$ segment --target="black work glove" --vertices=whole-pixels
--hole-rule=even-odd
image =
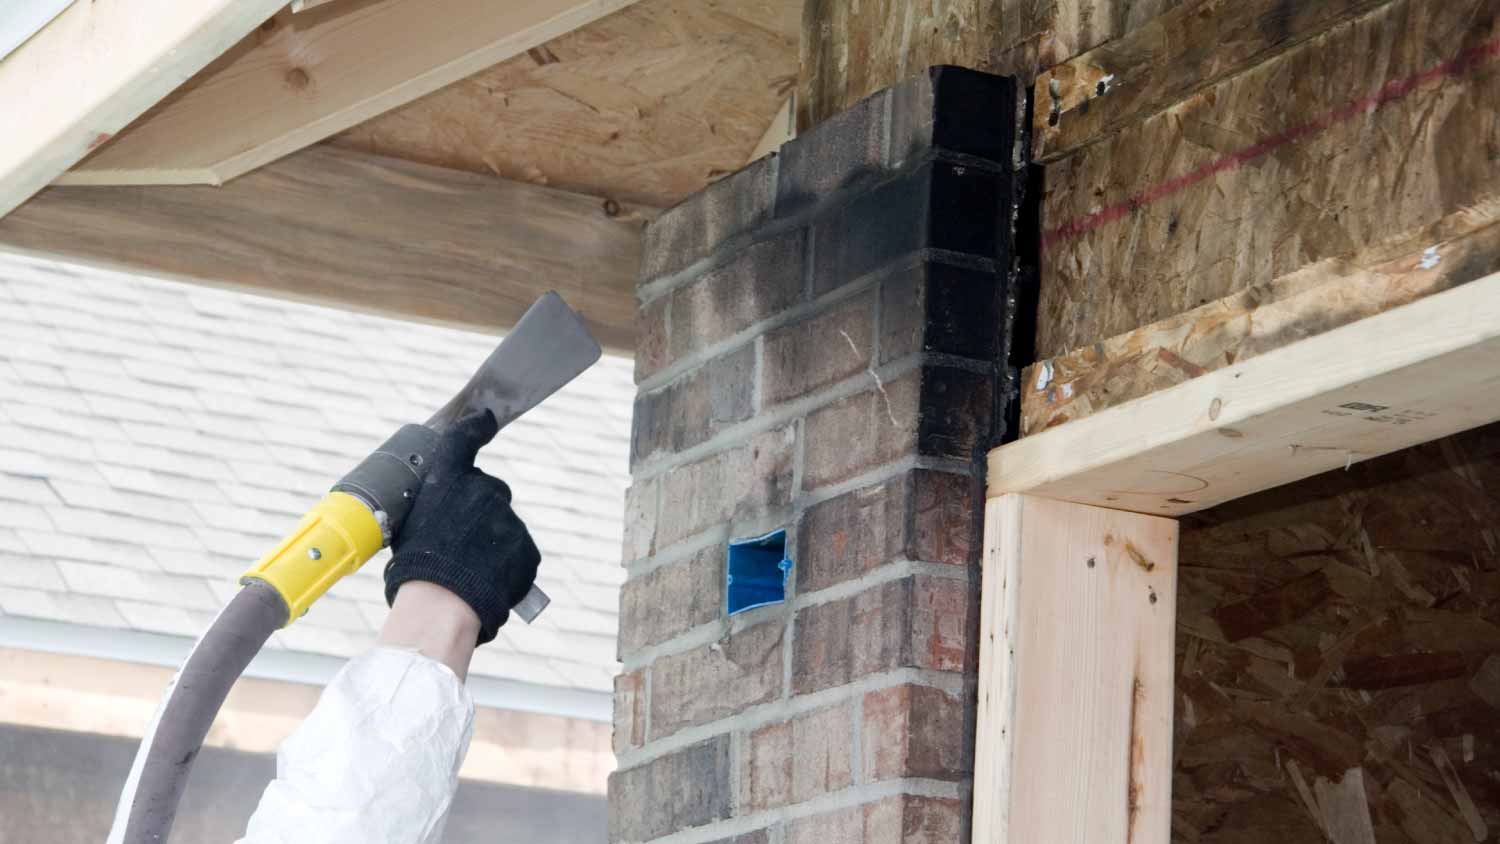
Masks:
[[[525,526],[511,508],[511,492],[505,483],[473,466],[477,451],[495,436],[499,425],[488,410],[458,420],[442,437],[411,512],[393,543],[394,553],[384,572],[387,603],[392,604],[401,584],[417,579],[440,585],[462,598],[477,614],[481,623],[478,644],[490,642],[508,618],[510,609],[527,595],[536,577],[541,556]]]

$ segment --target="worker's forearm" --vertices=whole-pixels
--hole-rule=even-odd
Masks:
[[[424,581],[408,581],[400,587],[379,637],[379,644],[383,646],[413,649],[447,666],[461,679],[465,679],[480,628],[480,619],[466,602],[443,587]]]

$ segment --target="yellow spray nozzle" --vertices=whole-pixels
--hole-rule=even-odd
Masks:
[[[299,617],[339,579],[355,571],[383,547],[384,541],[381,525],[370,509],[358,498],[345,492],[331,492],[304,516],[293,533],[241,576],[241,583],[251,580],[264,581],[277,589],[289,608],[288,624]]]

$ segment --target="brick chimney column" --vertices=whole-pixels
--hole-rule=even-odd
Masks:
[[[615,731],[619,768],[610,782],[611,842],[775,844],[943,844],[967,841],[973,753],[983,456],[1007,434],[1016,374],[1014,315],[1031,296],[1015,270],[1014,224],[1020,191],[1018,125],[1024,125],[1024,95],[1011,80],[954,68],[939,68],[871,98],[663,214],[647,231],[642,279],[631,490],[628,496]],[[785,601],[728,617],[725,606],[726,543],[785,528],[793,564]]]

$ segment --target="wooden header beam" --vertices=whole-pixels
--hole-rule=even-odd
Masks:
[[[416,319],[493,332],[506,330],[543,291],[556,290],[584,316],[597,339],[612,351],[631,354],[636,303],[634,289],[640,254],[640,222],[609,215],[600,199],[554,189],[319,146],[305,150],[221,187],[50,187],[0,222],[0,248]]]
[[[403,0],[323,5],[294,17],[290,10],[277,15],[106,146],[59,179],[59,185],[220,184],[628,6],[636,0]]]
[[[1021,493],[1122,510],[1177,516],[1500,419],[1500,272],[1420,300],[1323,333],[995,449],[989,454],[989,496]]]
[[[97,0],[74,3],[0,63],[0,93],[10,117],[0,137],[0,217],[49,183],[225,51],[285,4],[285,0]]]

